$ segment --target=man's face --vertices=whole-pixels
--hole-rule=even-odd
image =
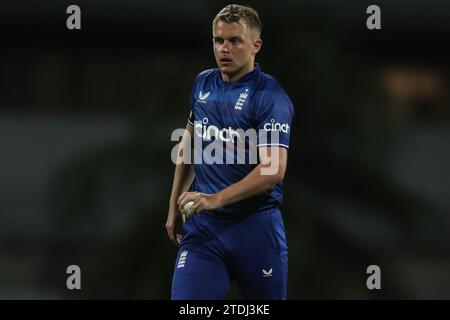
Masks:
[[[254,62],[254,58],[261,46],[261,40],[255,38],[242,20],[238,22],[227,23],[219,20],[213,27],[213,37],[214,51],[216,62],[222,73],[228,75],[230,78],[249,67],[252,67]]]

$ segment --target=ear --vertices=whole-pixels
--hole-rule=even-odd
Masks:
[[[254,54],[257,54],[260,50],[262,46],[262,39],[258,38],[256,40],[255,39],[253,43],[254,49]]]

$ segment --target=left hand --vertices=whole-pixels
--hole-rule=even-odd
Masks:
[[[212,210],[221,207],[220,198],[215,194],[207,194],[194,191],[195,192],[185,192],[178,198],[177,203],[180,209],[186,204],[190,201],[194,201],[194,203],[191,207],[188,212],[187,217],[188,218],[195,214],[199,214],[203,210]]]

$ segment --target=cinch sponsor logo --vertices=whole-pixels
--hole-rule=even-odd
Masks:
[[[270,120],[272,121],[265,124],[264,125],[264,130],[269,131],[280,131],[284,133],[288,133],[289,129],[289,125],[287,123],[283,124],[275,122],[274,118]]]
[[[240,140],[241,139],[240,135],[237,131],[230,127],[221,129],[214,125],[207,125],[209,121],[207,117],[204,117],[201,123],[196,121],[195,125],[195,129],[196,135],[204,140],[209,141],[213,138],[226,142],[233,140],[236,138]]]

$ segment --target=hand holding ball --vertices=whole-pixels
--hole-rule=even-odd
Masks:
[[[188,217],[189,216],[187,216],[190,209],[195,202],[193,201],[188,201],[190,202],[186,203],[182,209],[180,209],[181,217],[182,215],[183,223],[184,223]]]

